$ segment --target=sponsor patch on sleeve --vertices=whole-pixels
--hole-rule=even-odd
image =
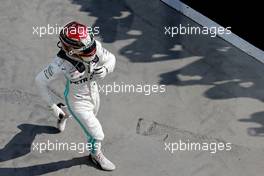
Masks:
[[[51,65],[49,65],[47,69],[44,70],[44,74],[47,79],[50,79],[53,75],[54,74],[53,70],[53,66]]]

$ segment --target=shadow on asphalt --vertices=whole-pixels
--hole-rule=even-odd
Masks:
[[[173,26],[186,22],[187,18],[183,19],[181,15],[175,15],[175,11],[159,1],[154,1],[150,4],[149,1],[138,1],[133,9],[127,5],[126,1],[116,0],[107,1],[103,0],[71,0],[73,4],[81,5],[80,10],[86,12],[90,15],[98,18],[93,26],[100,26],[100,34],[103,42],[108,43],[112,43],[116,41],[128,39],[133,39],[133,42],[120,49],[119,53],[127,58],[132,62],[158,62],[176,59],[181,59],[195,55],[189,55],[179,50],[176,51],[172,49],[176,44],[189,51],[188,53],[193,50],[202,58],[179,69],[160,74],[160,84],[179,86],[189,86],[202,85],[211,86],[202,94],[206,97],[213,100],[219,100],[246,97],[264,101],[264,96],[263,92],[264,88],[264,70],[261,64],[253,60],[241,51],[231,46],[225,49],[221,49],[225,44],[219,39],[208,38],[206,43],[204,38],[200,41],[189,36],[178,36],[171,38],[164,35],[163,27],[173,25]],[[180,79],[181,75],[190,78],[186,80]],[[193,39],[197,40],[192,49]],[[137,31],[134,35],[132,31]],[[185,46],[181,46],[186,41]],[[134,23],[136,18],[137,23]]]
[[[37,135],[45,133],[48,134],[55,134],[60,132],[57,128],[49,126],[44,126],[29,124],[22,124],[17,127],[21,130],[18,134],[17,134],[6,144],[4,148],[0,149],[0,162],[2,162],[20,157],[30,153],[32,143]]]
[[[111,43],[122,40],[133,40],[132,42],[128,41],[128,44],[121,49],[119,53],[127,58],[132,62],[153,62],[177,59],[185,57],[182,52],[173,50],[174,47],[180,37],[171,38],[164,35],[163,25],[168,24],[179,23],[181,19],[176,16],[172,20],[168,17],[174,10],[168,9],[161,1],[153,1],[154,5],[148,1],[137,1],[137,5],[142,7],[134,11],[130,6],[126,4],[126,1],[120,0],[112,0],[108,1],[104,0],[71,0],[73,4],[81,5],[80,11],[86,12],[90,15],[98,18],[92,26],[100,26],[100,33],[101,41],[105,43]],[[151,13],[142,16],[139,11],[143,9],[144,9],[144,12],[155,12],[155,14]],[[162,22],[156,15],[163,15]],[[136,19],[138,23],[134,23]]]
[[[260,112],[258,112],[253,114],[250,118],[246,119],[239,119],[240,122],[246,122],[253,123],[257,123],[259,127],[256,127],[248,128],[248,134],[251,136],[264,137],[264,111]]]
[[[73,166],[86,165],[94,167],[96,166],[89,160],[87,156],[83,156],[85,157],[74,158],[69,160],[54,162],[45,164],[41,164],[32,166],[17,168],[0,168],[0,175],[3,176],[29,176],[27,175],[34,176],[41,175],[57,171],[63,169],[73,167]]]
[[[26,155],[30,153],[32,144],[37,135],[44,134],[42,133],[49,134],[56,134],[60,132],[57,128],[49,126],[43,126],[31,124],[22,124],[17,127],[22,131],[17,134],[6,144],[4,148],[0,149],[0,162],[8,161]],[[68,160],[64,161],[60,161],[46,164],[41,164],[32,166],[17,168],[0,168],[0,175],[3,176],[12,176],[10,175],[17,176],[15,175],[23,176],[32,175],[32,176],[45,174],[74,166],[81,165],[88,165],[93,167],[97,167],[88,159],[87,155],[83,157],[75,158]]]

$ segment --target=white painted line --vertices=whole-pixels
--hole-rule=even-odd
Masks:
[[[199,24],[206,27],[221,27],[221,26],[207,17],[198,12],[187,5],[178,0],[160,0],[163,2],[190,18]],[[218,36],[223,39],[235,46],[254,58],[263,63],[264,63],[264,52],[260,49],[251,44],[240,37],[233,33],[229,34],[218,35]]]

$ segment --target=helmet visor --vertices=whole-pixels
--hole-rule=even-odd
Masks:
[[[82,57],[90,57],[94,55],[95,55],[96,51],[96,42],[94,41],[92,45],[87,48],[84,49],[79,52],[78,55]]]

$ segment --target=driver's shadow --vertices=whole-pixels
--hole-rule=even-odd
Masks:
[[[0,162],[2,162],[14,159],[30,153],[32,144],[36,136],[43,133],[50,134],[55,134],[60,132],[57,128],[49,126],[43,126],[31,124],[22,124],[17,127],[22,131],[17,134],[6,144],[4,148],[0,149]],[[56,162],[25,167],[17,168],[0,168],[0,176],[20,175],[24,176],[29,175],[40,175],[56,171],[62,169],[67,168],[78,165],[86,164],[94,167],[94,166],[87,156],[75,158],[69,160],[61,161]]]
[[[31,124],[22,124],[17,127],[21,130],[18,134],[17,134],[6,144],[4,148],[0,149],[0,162],[2,162],[20,157],[29,153],[30,153],[32,143],[37,135],[40,134],[44,133],[49,134],[55,134],[60,132],[57,128],[49,126],[43,126]]]
[[[45,164],[41,164],[32,166],[16,168],[0,168],[0,175],[3,176],[34,176],[41,175],[57,171],[65,168],[69,168],[73,166],[82,165],[88,165],[94,167],[96,166],[89,160],[87,156],[82,156],[84,157],[74,158],[69,160],[54,162]]]

